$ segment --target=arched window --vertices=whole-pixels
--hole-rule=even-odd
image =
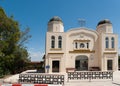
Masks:
[[[111,45],[113,49],[114,47],[114,37],[112,37],[111,40]]]
[[[87,43],[87,48],[89,48],[89,43]]]
[[[60,35],[58,38],[58,48],[62,48],[62,37]]]
[[[107,36],[105,39],[106,44],[106,48],[109,48],[109,38]]]
[[[55,36],[51,36],[51,48],[55,48]]]
[[[75,42],[75,47],[77,50],[77,42]]]

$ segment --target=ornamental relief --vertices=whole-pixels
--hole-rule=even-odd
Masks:
[[[75,32],[68,35],[68,37],[72,38],[81,39],[89,38],[95,40],[97,40],[98,36],[92,33],[85,31],[87,32]]]
[[[85,33],[78,33],[76,34],[71,34],[70,38],[71,38],[75,40],[86,40],[93,39],[94,41],[94,37],[92,35]]]

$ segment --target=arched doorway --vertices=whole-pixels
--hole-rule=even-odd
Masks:
[[[88,70],[88,57],[84,55],[79,55],[81,56],[77,56],[75,60],[75,65],[76,71],[84,71]]]

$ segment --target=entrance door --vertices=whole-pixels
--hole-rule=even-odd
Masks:
[[[75,62],[75,67],[77,71],[84,71],[88,70],[88,58],[89,57],[85,56],[81,55],[83,56],[77,56]]]
[[[75,64],[75,68],[78,70],[80,70],[80,60],[76,60]]]
[[[59,72],[59,61],[52,61],[52,72]]]
[[[107,70],[113,70],[113,65],[112,67],[113,63],[113,60],[107,60]]]

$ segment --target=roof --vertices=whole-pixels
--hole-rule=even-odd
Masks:
[[[102,24],[113,24],[109,21],[111,20],[105,19],[103,20],[102,20],[96,25],[98,26]]]
[[[55,16],[49,20],[49,22],[56,21],[62,22],[62,19],[60,18],[61,17]]]

